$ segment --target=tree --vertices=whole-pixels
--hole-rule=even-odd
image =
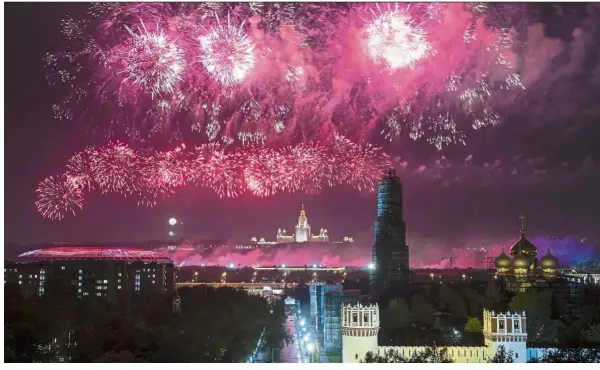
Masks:
[[[514,354],[512,350],[508,351],[507,352],[505,346],[501,345],[496,352],[493,358],[488,361],[488,363],[513,363],[514,361]]]
[[[406,328],[410,324],[411,320],[411,313],[404,299],[400,299],[396,300],[392,300],[390,303],[383,316],[384,325],[383,326],[391,331]]]
[[[467,323],[465,325],[465,329],[467,332],[476,333],[481,333],[483,329],[481,321],[476,317],[468,317]]]
[[[528,362],[535,363],[600,363],[600,350],[596,348],[572,348],[568,349],[561,349],[554,351],[549,351],[547,352],[539,358],[533,358]]]
[[[509,303],[508,307],[510,311],[517,312],[525,311],[527,316],[527,328],[528,340],[533,342],[548,343],[557,343],[557,330],[556,325],[552,322],[550,318],[552,303],[552,290],[547,289],[538,291],[536,288],[529,288],[524,292],[520,293],[513,297]]]
[[[506,296],[506,292],[503,290],[500,282],[494,280],[490,280],[487,285],[484,295],[484,307],[490,310],[497,312],[501,312],[505,311],[507,302]]]
[[[600,344],[600,323],[596,323],[596,324],[591,325],[586,329],[582,332],[582,340],[587,343]]]
[[[387,360],[394,355],[392,354],[388,356],[381,356],[378,354],[374,353],[370,351],[366,353],[365,358],[364,360],[360,360],[361,363],[386,363],[391,362]],[[395,352],[397,356],[397,351],[393,350],[389,352]],[[393,361],[396,362],[407,362],[405,361]],[[400,356],[401,359],[405,359],[404,358]]]
[[[450,312],[454,318],[461,319],[467,317],[467,306],[464,299],[459,295],[453,295],[449,303]]]
[[[418,294],[413,296],[411,301],[412,311],[414,313],[414,317],[419,324],[428,327],[432,327],[434,319],[433,317],[434,309],[432,304],[422,295]]]
[[[393,349],[385,352],[383,356],[381,355],[370,352],[367,353],[364,360],[360,362],[369,363],[453,363],[453,360],[449,356],[446,348],[440,349],[434,345],[426,348],[422,351],[414,354],[409,358],[402,356],[398,351]]]

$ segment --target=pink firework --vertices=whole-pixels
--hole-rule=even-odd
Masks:
[[[38,211],[43,217],[53,220],[58,221],[64,219],[66,213],[72,213],[74,216],[76,211],[83,209],[83,194],[81,189],[65,175],[57,177],[49,177],[40,183],[36,189],[37,199],[35,203]]]
[[[84,190],[93,190],[93,179],[91,175],[90,156],[92,154],[92,150],[86,150],[86,151],[77,153],[72,156],[67,163],[65,175],[68,181],[72,182],[74,186]]]
[[[104,148],[99,149],[93,152],[90,159],[91,172],[94,180],[98,185],[103,194],[110,192],[120,193],[124,195],[129,195],[139,190],[141,186],[140,181],[141,180],[140,171],[141,160],[135,151],[124,144],[117,142]]]
[[[400,9],[396,3],[393,8],[388,3],[387,10],[381,10],[378,4],[377,9],[380,14],[376,14],[371,8],[374,18],[369,24],[366,30],[367,41],[366,41],[369,54],[376,63],[384,62],[390,70],[411,66],[417,61],[426,57],[431,47],[427,41],[425,30],[417,24],[417,20],[413,19],[409,13]]]
[[[198,185],[209,187],[222,198],[223,196],[234,198],[243,193],[245,186],[243,179],[243,156],[238,152],[227,152],[223,146],[215,143],[211,143],[202,145],[196,149],[194,164],[198,176],[195,180]]]
[[[452,144],[466,144],[469,132],[496,125],[502,121],[503,102],[514,101],[523,90],[513,51],[514,36],[493,5],[437,3],[385,4],[290,4],[122,3],[115,5],[93,5],[86,20],[68,18],[61,24],[69,49],[46,56],[47,80],[51,85],[63,85],[69,94],[51,107],[57,119],[79,121],[112,138],[124,134],[137,143],[157,138],[191,142],[220,142],[233,145],[280,143],[285,146],[298,137],[317,142],[333,126],[339,133],[356,140],[380,134],[390,141],[401,135],[430,143],[439,149]]]
[[[140,22],[142,28],[138,27],[138,34],[134,33],[129,27],[125,26],[131,37],[127,44],[125,51],[121,53],[126,64],[124,72],[128,75],[127,79],[135,85],[139,86],[143,91],[152,95],[161,95],[165,93],[174,93],[177,84],[182,81],[185,64],[183,51],[160,30],[157,27],[156,31],[148,31],[143,22]]]
[[[198,37],[199,47],[199,61],[210,75],[223,86],[230,87],[240,84],[247,78],[254,67],[256,60],[254,43],[244,31],[244,23],[237,27],[231,25],[230,17],[228,13],[227,24],[221,24],[217,17],[217,25],[209,29],[207,33]]]
[[[392,164],[388,156],[382,153],[380,149],[369,145],[359,145],[340,135],[336,134],[324,143],[310,142],[277,148],[251,146],[234,148],[217,143],[204,144],[191,150],[182,145],[165,152],[149,150],[138,152],[119,142],[112,143],[102,148],[89,149],[82,153],[76,153],[69,162],[65,174],[58,178],[50,178],[41,183],[38,192],[38,209],[47,217],[61,220],[66,210],[72,210],[83,201],[82,188],[99,189],[103,195],[111,191],[125,196],[134,195],[138,197],[138,204],[152,206],[174,194],[180,188],[190,184],[211,189],[220,197],[236,198],[246,192],[263,198],[281,192],[299,192],[314,193],[327,186],[349,185],[359,190],[373,191],[383,169],[389,168]]]

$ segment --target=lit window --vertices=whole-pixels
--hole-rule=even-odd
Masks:
[[[79,274],[82,274],[82,270],[79,270]]]
[[[153,279],[152,284],[155,284],[155,280],[154,281]]]
[[[119,271],[118,276],[122,276],[122,273],[120,272]]]
[[[122,287],[123,286],[119,285],[118,284],[117,289],[122,289]]]
[[[97,294],[96,292],[96,296],[102,296],[102,293],[98,292]]]
[[[61,266],[61,270],[65,270],[67,268],[65,266]]]
[[[30,274],[29,277],[30,278],[34,277]]]
[[[106,284],[108,283],[108,280],[105,280],[103,281],[105,285]]]
[[[19,278],[22,278],[22,275],[20,273]]]
[[[22,281],[20,279],[19,282],[20,286],[22,283]]]
[[[34,278],[36,278],[36,280],[38,276],[36,275],[38,274],[34,275]]]
[[[78,289],[78,293],[82,293],[82,289]]]
[[[82,276],[78,276],[78,280],[82,280]]]
[[[152,278],[155,278],[155,274],[152,274]]]
[[[81,281],[80,283],[79,281],[78,286],[80,286],[81,288],[82,284]]]
[[[90,294],[86,292],[83,293],[84,296],[88,296]]]

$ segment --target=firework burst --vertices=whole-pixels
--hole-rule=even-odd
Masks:
[[[82,188],[99,189],[102,194],[113,192],[128,196],[133,195],[138,197],[138,204],[152,206],[174,194],[177,190],[190,184],[211,189],[220,197],[236,198],[246,192],[263,198],[282,192],[299,192],[314,193],[326,186],[348,185],[360,190],[373,191],[382,171],[392,165],[389,157],[370,144],[360,145],[337,134],[322,143],[310,142],[276,148],[250,146],[239,148],[232,148],[219,143],[204,144],[189,150],[183,144],[167,152],[150,150],[136,151],[124,144],[117,142],[104,147],[88,149],[84,152],[75,154],[68,163],[66,172],[59,177],[46,179],[38,186],[38,210],[47,218],[62,219],[64,214],[81,208],[83,200]]]
[[[135,151],[124,144],[117,142],[104,148],[98,149],[91,154],[90,161],[90,166],[93,179],[98,184],[101,191],[104,194],[112,192],[128,195],[135,193],[141,188],[140,182],[141,176],[140,177],[141,161],[139,156]]]
[[[238,27],[232,26],[229,13],[227,19],[227,24],[221,24],[217,17],[217,25],[209,29],[206,34],[198,37],[200,55],[198,59],[208,73],[218,82],[225,87],[231,87],[242,83],[249,75],[254,67],[256,60],[254,43],[244,31],[244,22]]]
[[[174,93],[177,84],[183,80],[185,65],[183,51],[160,30],[156,27],[156,31],[148,31],[142,21],[137,33],[134,33],[129,27],[125,26],[131,37],[122,53],[122,57],[126,65],[124,72],[134,85],[138,86],[145,92],[153,96],[169,93]]]
[[[72,213],[74,216],[76,211],[83,209],[83,194],[81,189],[65,175],[57,177],[49,177],[40,183],[36,189],[37,199],[35,203],[38,211],[43,217],[53,220],[58,221],[64,219],[66,213]]]
[[[231,146],[277,142],[285,146],[290,138],[301,137],[314,141],[332,125],[338,132],[355,140],[374,137],[371,133],[379,132],[390,141],[401,135],[431,143],[438,148],[467,141],[469,131],[494,126],[502,120],[502,107],[495,104],[524,89],[513,63],[513,43],[515,39],[494,5],[418,3],[374,5],[370,4],[154,3],[124,3],[113,5],[92,5],[86,19],[66,18],[61,24],[64,36],[71,45],[67,50],[45,56],[49,84],[66,86],[71,93],[52,107],[56,119],[74,121],[84,116],[89,127],[112,138],[126,134],[132,142],[138,143],[159,137],[173,140],[221,142]],[[453,109],[440,110],[439,104]],[[447,113],[455,127],[448,124]]]
[[[378,15],[371,8],[374,18],[369,24],[366,30],[368,51],[370,55],[376,63],[383,61],[389,69],[393,70],[413,65],[418,60],[425,58],[431,47],[427,41],[425,30],[420,27],[415,19],[411,18],[410,14],[399,9],[397,3],[393,8],[388,4],[387,10],[382,11],[377,4]]]

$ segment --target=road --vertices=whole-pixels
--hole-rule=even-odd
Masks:
[[[292,317],[288,316],[286,322],[286,326],[293,339],[292,343],[287,344],[282,350],[281,359],[281,363],[303,363],[301,356],[298,336],[297,335],[296,328]]]

